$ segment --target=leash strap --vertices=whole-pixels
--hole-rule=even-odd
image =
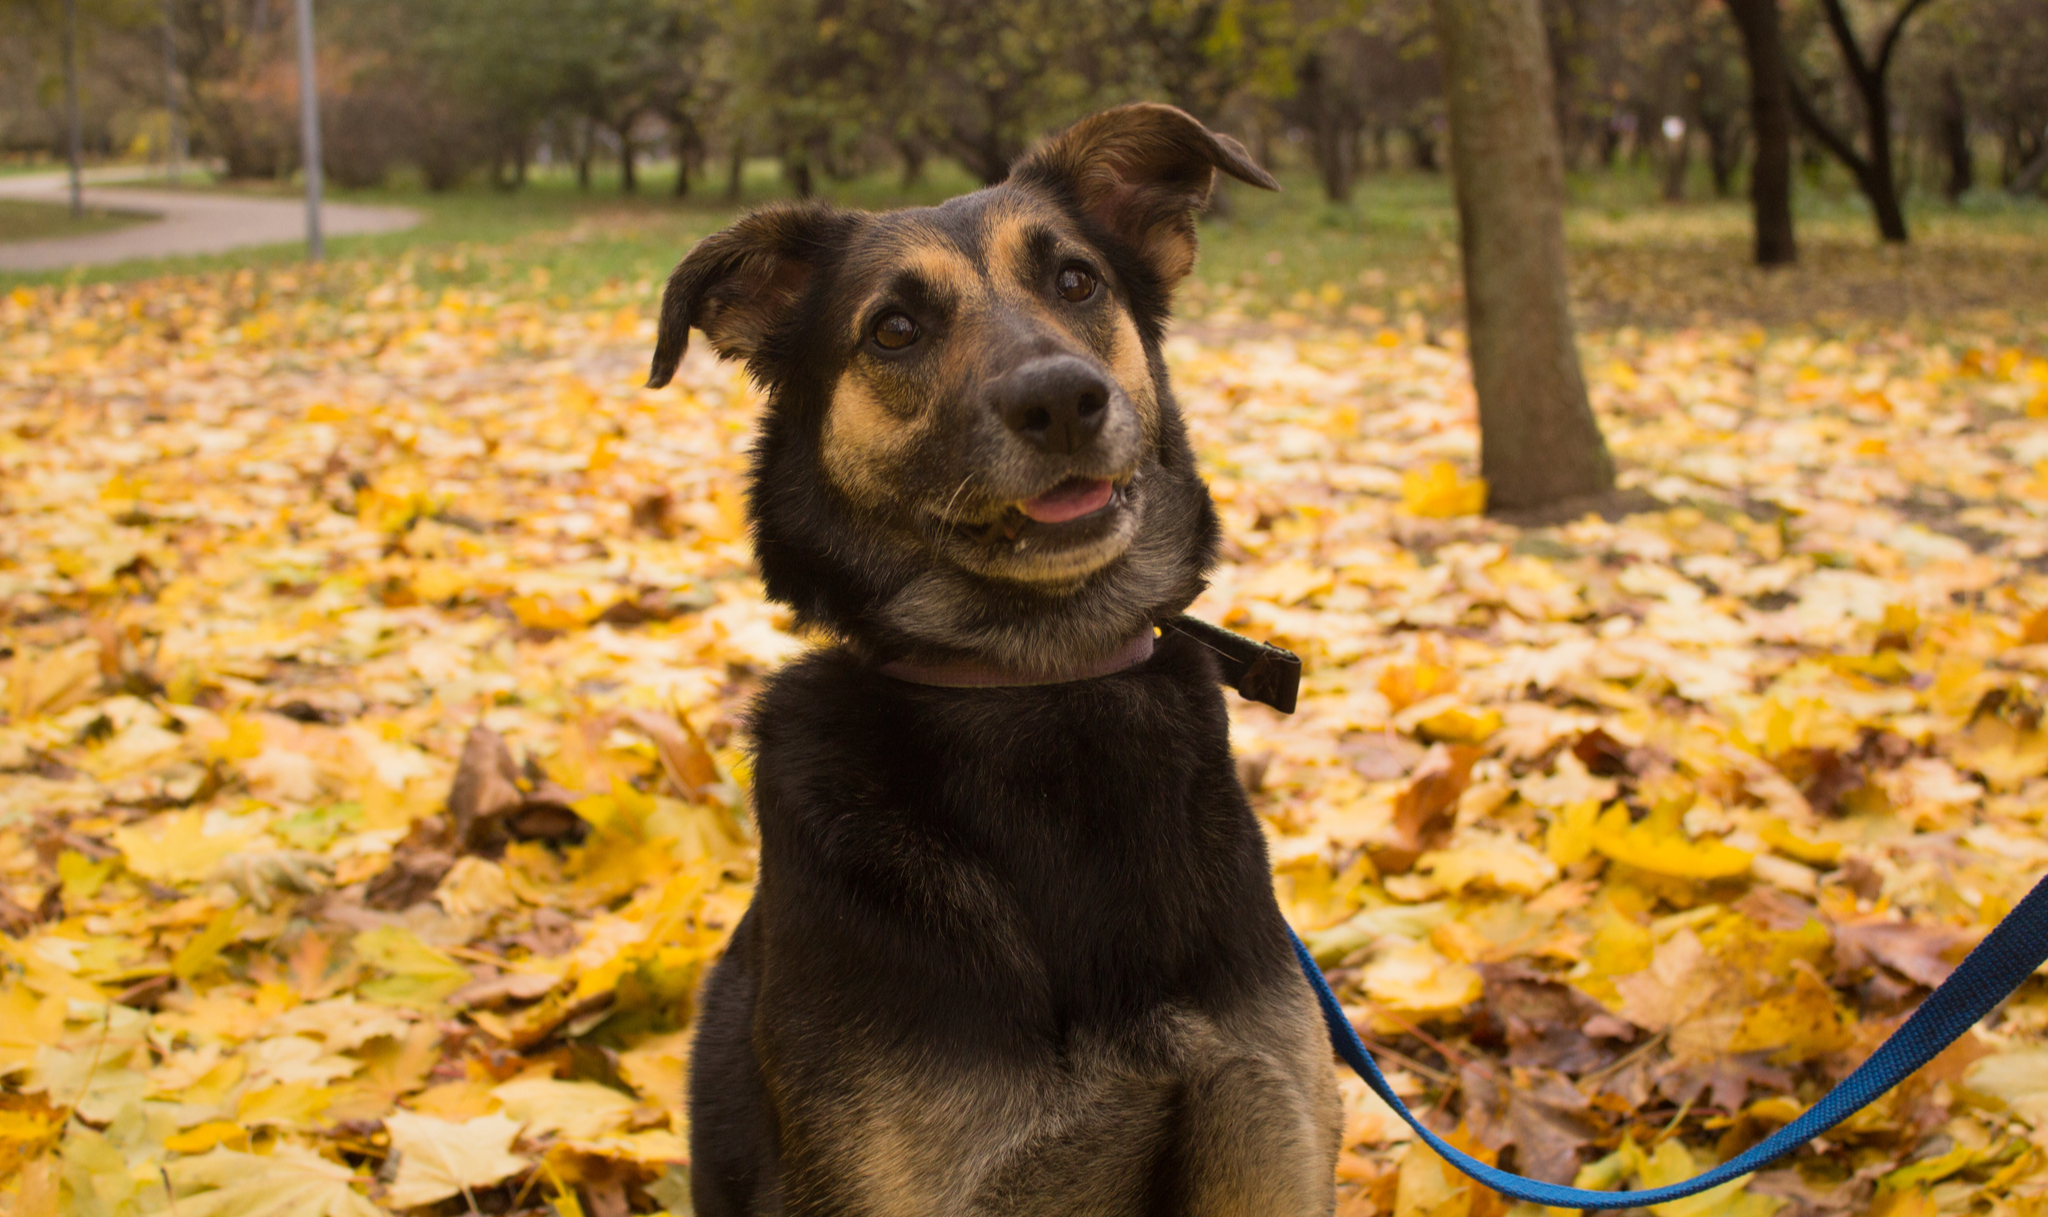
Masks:
[[[1478,1182],[1513,1199],[1564,1209],[1605,1210],[1647,1207],[1695,1195],[1776,1162],[1873,1102],[1958,1039],[2048,961],[2048,878],[2044,878],[1968,955],[1962,963],[1866,1061],[1801,1116],[1749,1150],[1692,1179],[1645,1191],[1601,1192],[1536,1181],[1502,1171],[1452,1147],[1418,1120],[1390,1087],[1339,1004],[1315,960],[1297,934],[1292,938],[1303,972],[1315,990],[1337,1054],[1444,1159]]]
[[[1337,1054],[1440,1156],[1471,1178],[1512,1199],[1557,1208],[1593,1211],[1648,1207],[1696,1195],[1777,1162],[1875,1101],[1957,1040],[2048,961],[2048,878],[2043,878],[1966,957],[1960,965],[1860,1067],[1796,1119],[1751,1149],[1691,1179],[1645,1191],[1601,1192],[1559,1185],[1510,1174],[1457,1150],[1420,1122],[1390,1087],[1343,1010],[1313,956],[1297,934],[1289,931],[1302,971],[1314,989]],[[1194,638],[1216,652],[1224,681],[1248,698],[1289,713],[1295,708],[1301,665],[1294,655],[1183,614],[1164,625]]]

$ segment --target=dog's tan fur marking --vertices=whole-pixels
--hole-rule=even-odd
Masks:
[[[1024,287],[1038,269],[1031,264],[1029,235],[1033,230],[1049,229],[1055,231],[1064,226],[1056,212],[1015,200],[1000,208],[993,208],[984,225],[985,241],[990,252],[991,278],[1011,300],[1030,303],[1042,311],[1046,310],[1045,301]]]
[[[966,300],[983,290],[986,272],[950,243],[936,236],[921,236],[906,246],[904,252],[892,262],[892,269],[914,273],[934,286],[951,288]]]
[[[827,475],[838,489],[859,503],[876,504],[888,495],[887,471],[901,462],[903,454],[915,449],[921,429],[915,420],[896,413],[857,367],[844,372],[835,387],[822,438],[822,451]]]
[[[1084,1039],[1065,1046],[1059,1066],[1025,1061],[962,1072],[898,1050],[877,1053],[837,1119],[817,1132],[837,1144],[824,1155],[854,1180],[862,1212],[888,1217],[944,1213],[989,1217],[1071,1217],[1081,1213],[1133,1211],[1163,1152],[1172,1152],[1187,1217],[1322,1217],[1330,1212],[1341,1111],[1319,1017],[1305,989],[1219,1018],[1181,1010],[1163,1010],[1146,1026],[1114,1042]],[[1093,1200],[1087,1208],[1072,1208],[1077,1195]]]
[[[933,422],[926,407],[932,395],[927,390],[896,392],[868,361],[857,358],[850,363],[835,385],[822,436],[822,451],[827,474],[837,488],[857,502],[881,506],[893,493],[887,473],[914,451]],[[949,292],[965,307],[985,290],[982,273],[962,252],[937,234],[914,233],[904,239],[887,262],[892,275],[911,273],[935,290]],[[957,366],[963,355],[957,343],[949,344],[946,363]],[[864,308],[854,313],[855,324],[866,324],[872,309]],[[866,334],[856,334],[851,340],[864,343]]]
[[[1159,436],[1161,416],[1157,390],[1137,327],[1129,312],[1119,306],[1116,313],[1116,325],[1110,350],[1104,353],[1106,365],[1138,412],[1147,444],[1156,443]]]

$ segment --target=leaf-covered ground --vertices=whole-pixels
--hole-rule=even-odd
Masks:
[[[682,1086],[692,991],[749,896],[744,707],[762,674],[801,648],[750,569],[739,494],[754,399],[738,373],[693,351],[674,390],[641,391],[654,285],[550,296],[542,274],[474,291],[425,289],[413,261],[18,291],[0,303],[0,1205],[22,1214],[307,1214],[687,1211]],[[1765,1136],[1857,1063],[2047,867],[2048,332],[2001,314],[1820,331],[1732,324],[1586,337],[1595,400],[1630,481],[1666,509],[1530,532],[1478,518],[1471,395],[1454,333],[1282,313],[1252,328],[1226,288],[1169,353],[1228,530],[1227,559],[1197,611],[1302,653],[1309,671],[1299,714],[1233,704],[1243,776],[1270,831],[1277,890],[1402,1090],[1464,1144],[1524,1172],[1611,1188],[1680,1178]],[[1905,1087],[1777,1172],[1657,1211],[1664,1217],[2048,1212],[2048,988],[2032,985]],[[1343,1213],[1483,1217],[1504,1207],[1457,1184],[1361,1086],[1348,1084]]]

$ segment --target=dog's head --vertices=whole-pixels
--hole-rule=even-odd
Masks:
[[[743,359],[770,399],[753,466],[749,511],[769,595],[877,658],[971,658],[1026,672],[1052,672],[1104,657],[1158,617],[1179,611],[1199,592],[1216,544],[1216,520],[1168,386],[1159,346],[1173,287],[1193,269],[1195,218],[1219,170],[1256,186],[1278,188],[1237,142],[1164,105],[1129,105],[1095,115],[1056,135],[1016,164],[1008,181],[934,207],[873,214],[814,204],[777,205],[756,212],[696,246],[668,281],[649,385],[669,382],[694,325],[723,357]]]

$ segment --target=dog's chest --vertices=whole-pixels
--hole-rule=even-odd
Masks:
[[[1274,904],[1262,835],[1237,783],[1214,673],[1203,654],[1165,645],[1146,667],[1084,686],[973,692],[913,688],[816,659],[804,685],[779,685],[763,702],[757,784],[762,841],[762,980],[755,1027],[791,1143],[817,1147],[883,1212],[1128,1213],[1212,1211],[1158,1199],[1186,1179],[1248,1195],[1315,1195],[1335,1119],[1327,1045]],[[1251,1154],[1243,1163],[1195,1170],[1180,1159],[1198,1144],[1230,1144]],[[1321,1211],[1312,1203],[1222,1207],[1223,1212]]]
[[[952,950],[1006,1001],[1064,1011],[1062,1018],[1124,999],[1228,1006],[1239,980],[1255,988],[1270,977],[1271,933],[1278,929],[1261,833],[1237,783],[1220,696],[1204,654],[1164,642],[1152,662],[1133,672],[1069,686],[982,690],[935,689],[906,685],[827,656],[777,681],[760,713],[757,802],[763,843],[763,893],[772,915],[817,922],[817,931],[836,935],[852,915],[870,953],[900,935],[928,947],[904,966],[943,968]]]

